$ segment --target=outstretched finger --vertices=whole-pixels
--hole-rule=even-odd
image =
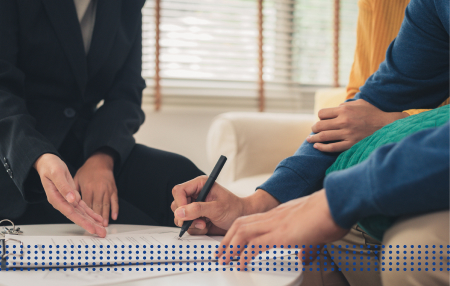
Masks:
[[[103,227],[102,223],[103,221],[101,216],[99,215],[94,213],[92,209],[88,208],[86,204],[81,200],[78,202],[76,202],[69,204],[71,206],[82,216],[86,218],[86,219],[94,224],[94,226],[101,226]],[[93,214],[95,214],[95,218],[92,216],[88,214],[89,209]],[[98,218],[99,216],[99,220]]]
[[[330,119],[328,120],[322,120],[315,123],[311,128],[312,132],[315,133],[319,133],[324,131],[333,130],[338,130],[342,128],[340,123],[338,119]]]
[[[106,235],[106,230],[104,226],[100,223],[93,219],[92,217],[88,216],[84,209],[81,207],[80,203],[79,203],[74,206],[76,210],[81,216],[85,218],[92,223],[93,223],[95,230],[95,234],[96,234],[101,237],[105,237]]]
[[[74,185],[73,180],[69,180],[73,182],[70,185],[66,172],[62,171],[58,171],[58,172],[53,173],[51,177],[47,177],[47,179],[51,181],[56,188],[57,190],[67,202],[71,203],[75,202],[79,200],[79,194],[76,190],[75,183]]]
[[[75,174],[75,176],[72,181],[73,181],[74,186],[74,190],[75,190],[77,194],[76,195],[76,201],[82,200],[81,199],[81,187],[79,183],[78,177]],[[66,174],[66,178],[69,177],[71,178],[70,172],[67,176]],[[70,182],[68,178],[69,183],[70,185]]]
[[[317,143],[334,141],[343,140],[345,136],[341,130],[331,130],[327,131],[323,131],[319,133],[312,135],[308,136],[307,141],[310,143]]]
[[[326,108],[319,110],[318,115],[318,116],[321,120],[325,120],[335,118],[339,115],[339,110],[337,107],[333,107],[331,108]]]
[[[78,204],[86,214],[94,219],[97,223],[101,224],[103,221],[103,220],[102,216],[96,213],[90,208],[87,205],[83,200],[80,200]]]
[[[116,186],[114,186],[115,190],[111,196],[110,202],[111,210],[111,217],[113,220],[117,220],[119,212],[119,201],[118,194]]]
[[[241,229],[245,225],[258,221],[263,221],[267,219],[267,218],[271,218],[273,213],[276,209],[277,208],[265,213],[260,213],[247,216],[243,217],[241,217],[235,220],[224,238],[221,243],[223,248],[223,246],[228,247],[228,246],[235,235],[236,235],[237,231]]]
[[[95,212],[94,207],[94,193],[90,190],[85,187],[81,187],[82,200],[85,202],[88,207],[94,210],[94,212],[98,214],[98,212]]]
[[[273,233],[267,233],[260,235],[249,241],[247,246],[245,249],[247,250],[247,254],[241,255],[239,259],[239,264],[238,269],[241,271],[245,271],[250,265],[251,267],[252,260],[258,260],[258,256],[261,260],[261,254],[270,249],[277,239],[275,238]]]
[[[332,153],[337,152],[342,152],[347,150],[351,148],[353,144],[351,142],[347,141],[340,141],[340,142],[324,144],[325,143],[316,143],[312,146],[316,149],[323,152],[328,152]]]
[[[103,199],[105,195],[107,192],[107,190],[101,190],[97,189],[95,192],[91,191],[92,194],[93,192],[93,203],[92,208],[94,212],[100,215],[104,214],[103,213]]]
[[[96,227],[96,223],[91,217],[82,214],[84,213],[75,207],[79,206],[78,202],[68,203],[66,199],[62,195],[56,188],[50,180],[44,179],[42,182],[47,194],[49,200],[54,208],[58,210],[70,220],[92,234],[97,234],[103,238],[106,234],[106,230],[103,235],[103,230]]]
[[[271,230],[272,224],[271,220],[259,220],[242,225],[235,233],[228,244],[225,248],[225,254],[221,258],[221,262],[227,263],[231,261],[232,259],[242,255],[243,250],[247,244],[251,247],[253,246],[249,242],[258,237],[270,232]]]
[[[107,227],[109,223],[110,207],[110,205],[111,201],[109,197],[105,194],[103,198],[103,206],[102,210],[103,224],[104,227]]]

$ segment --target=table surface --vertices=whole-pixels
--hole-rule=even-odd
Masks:
[[[113,284],[114,285],[130,285],[134,286],[143,285],[149,285],[150,281],[152,286],[167,285],[181,285],[186,286],[209,285],[214,284],[215,286],[230,285],[236,286],[245,285],[299,285],[302,279],[301,272],[249,272],[227,271],[219,271],[217,272],[192,272],[152,278]],[[90,235],[78,226],[73,224],[56,224],[54,225],[29,225],[19,226],[26,236],[61,236]],[[108,234],[122,233],[127,232],[155,228],[151,226],[139,225],[124,225],[114,224],[107,228]],[[221,241],[222,236],[211,236],[214,240]],[[35,286],[44,285],[43,281],[35,281]],[[20,275],[20,271],[14,274]],[[101,280],[98,285],[102,285]]]

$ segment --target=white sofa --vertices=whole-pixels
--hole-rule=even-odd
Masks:
[[[239,196],[247,196],[254,192],[255,188],[269,178],[277,165],[283,159],[292,155],[311,132],[311,126],[318,120],[317,113],[320,109],[337,106],[345,100],[345,88],[319,89],[315,96],[315,105],[314,114],[293,114],[271,113],[241,112],[230,112],[221,114],[214,119],[207,136],[207,155],[209,163],[213,166],[221,155],[225,155],[228,160],[217,181]]]

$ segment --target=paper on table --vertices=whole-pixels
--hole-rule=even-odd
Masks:
[[[123,272],[121,268],[116,271],[112,268],[108,270],[105,266],[101,271],[100,268],[85,267],[78,270],[79,268],[63,270],[62,268],[58,271],[55,269],[51,270],[27,271],[1,271],[1,275],[0,284],[6,286],[29,285],[36,285],[39,281],[41,285],[50,286],[61,286],[59,285],[70,286],[107,285],[121,282],[152,278],[170,275],[174,275],[178,274],[187,273],[187,271],[172,270],[172,268],[162,271],[157,271],[157,269],[151,271],[149,266],[132,266],[131,272],[128,265]]]
[[[66,271],[53,269],[52,271],[41,269],[37,271],[4,271],[0,272],[0,285],[7,286],[27,285],[44,286],[76,286],[109,285],[123,282],[119,285],[128,285],[130,281],[141,280],[145,280],[141,283],[131,285],[175,285],[180,284],[187,279],[189,285],[193,285],[193,280],[198,285],[210,285],[213,280],[215,284],[226,285],[246,285],[299,285],[301,281],[301,267],[297,270],[292,266],[276,260],[269,260],[257,265],[249,267],[249,271],[237,271],[236,266],[221,266],[218,271],[213,268],[212,270],[199,271],[191,272],[185,270],[180,272],[178,269],[173,270],[169,267],[163,271],[150,271],[148,266],[131,266],[133,271],[129,271],[130,266],[125,266],[125,271],[121,271],[122,266],[118,271],[107,271],[105,266],[101,272],[97,266],[94,272],[92,267],[81,268],[79,272],[77,268],[73,271],[68,270]],[[156,283],[149,279],[178,274],[185,274],[180,277],[167,278],[167,280],[162,280],[158,279]],[[147,267],[146,271],[142,270]],[[206,278],[202,278],[204,274]],[[168,281],[163,283],[160,281]]]
[[[278,248],[265,249],[264,251],[260,251],[259,247],[255,247],[257,248],[251,250],[256,250],[255,253],[252,253],[254,257],[253,262],[265,261],[269,259],[290,259],[289,256],[292,256],[292,260],[297,260],[298,262],[298,257],[295,258],[294,254],[296,254],[301,250],[295,247],[287,247],[281,248],[279,245]],[[184,241],[193,241],[197,239],[202,240],[206,238],[210,238],[220,243],[223,237],[215,236],[212,238],[208,236],[200,235],[191,236],[187,233],[185,233],[182,239]],[[123,233],[121,234],[133,234],[158,233],[167,231],[168,228],[162,227],[157,228],[151,228]],[[178,235],[178,230],[172,231]]]
[[[23,243],[24,255],[20,258],[20,244],[11,240],[7,244],[7,251],[15,255],[8,257],[7,267],[70,267],[112,265],[121,265],[139,263],[175,262],[184,261],[211,261],[215,259],[215,253],[218,242],[206,236],[191,236],[186,234],[182,240],[178,240],[178,231],[170,228],[159,228],[157,233],[129,233],[109,235],[105,238],[90,236],[21,236],[20,239]],[[11,237],[7,234],[6,238],[17,238],[17,236]]]

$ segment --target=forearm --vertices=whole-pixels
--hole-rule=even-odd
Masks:
[[[334,172],[327,176],[324,183],[328,200],[334,220],[343,228],[347,228],[366,217],[376,215],[397,216],[422,213],[449,208],[449,183],[448,179],[449,167],[449,123],[438,128],[427,129],[409,136],[398,143],[386,145],[378,149],[365,161],[346,170]],[[400,199],[404,204],[397,204]]]
[[[101,148],[94,153],[88,158],[86,162],[91,162],[95,164],[96,165],[112,170],[114,169],[114,158],[117,156],[115,151],[110,148],[106,147],[102,148]]]
[[[264,190],[259,189],[251,195],[242,199],[244,207],[243,208],[243,215],[245,216],[258,213],[262,213],[270,210],[278,206],[281,203],[277,199],[270,194]]]
[[[397,120],[405,118],[409,116],[410,116],[410,114],[406,112],[387,112],[385,113],[385,117],[383,120],[383,127]]]
[[[305,141],[296,152],[294,155],[284,160],[279,164],[271,177],[257,189],[264,190],[278,201],[282,203],[286,202],[290,200],[308,195],[322,188],[326,171],[334,162],[340,153],[325,153],[313,148],[313,144],[309,143]]]
[[[446,22],[437,11],[448,11],[448,2],[442,1],[413,0],[407,7],[404,20],[397,37],[390,45],[386,54],[386,60],[380,64],[379,68],[366,82],[361,88],[361,92],[355,95],[355,99],[363,99],[380,109],[387,112],[399,112],[410,109],[424,108],[426,109],[435,108],[448,97],[448,81],[449,73],[448,64],[449,60],[448,47],[448,32],[445,28],[448,24],[448,17]]]

